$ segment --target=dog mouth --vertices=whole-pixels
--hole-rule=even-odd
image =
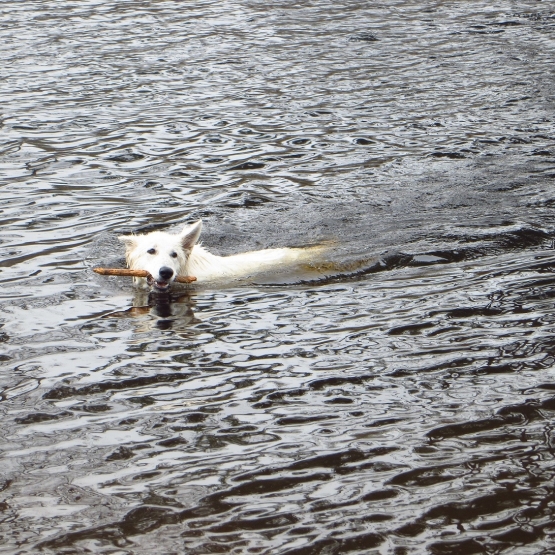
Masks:
[[[157,281],[152,278],[151,279],[147,279],[147,282],[149,286],[162,291],[169,289],[171,282],[169,281]]]

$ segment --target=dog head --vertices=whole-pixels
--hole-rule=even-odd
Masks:
[[[199,219],[196,223],[185,227],[180,234],[172,234],[158,231],[140,235],[120,236],[119,240],[126,245],[126,259],[129,269],[145,270],[151,274],[153,280],[147,279],[148,286],[160,291],[168,290],[171,284],[175,280],[176,276],[184,274],[188,258],[201,233],[202,223]]]

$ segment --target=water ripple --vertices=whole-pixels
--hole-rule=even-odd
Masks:
[[[3,467],[0,478],[1,553],[278,553],[282,554],[405,553],[548,553],[552,549],[553,367],[555,362],[553,302],[554,138],[552,107],[553,13],[536,3],[457,4],[403,0],[369,6],[353,1],[266,4],[261,2],[178,3],[67,1],[62,10],[51,0],[5,1],[0,7],[0,54],[3,64],[0,157],[2,233],[0,240],[0,397]],[[90,267],[124,263],[117,234],[175,228],[200,217],[205,220],[204,244],[221,254],[272,246],[330,244],[328,258],[301,272],[221,289],[193,286],[161,301],[133,291],[124,279],[95,277]]]

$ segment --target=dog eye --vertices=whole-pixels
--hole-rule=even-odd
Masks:
[[[171,255],[172,258],[177,258],[178,256],[179,255],[175,252],[172,252]]]
[[[156,254],[156,249],[152,248],[148,250],[147,253],[152,255]]]

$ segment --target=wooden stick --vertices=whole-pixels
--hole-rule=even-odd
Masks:
[[[154,279],[151,274],[145,270],[120,269],[118,268],[93,268],[93,271],[101,275],[116,276],[120,276],[137,277],[146,278],[152,280]],[[174,281],[180,283],[190,283],[196,281],[197,278],[192,276],[177,276]]]

